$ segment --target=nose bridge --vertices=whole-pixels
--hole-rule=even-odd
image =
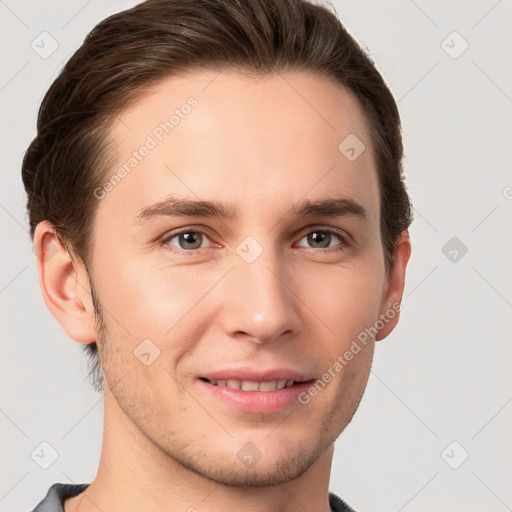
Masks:
[[[246,333],[252,340],[260,343],[269,342],[287,332],[295,332],[298,328],[299,319],[293,294],[290,290],[285,271],[285,262],[279,253],[268,242],[265,247],[252,237],[248,237],[237,247],[233,260],[233,270],[229,273],[225,287],[226,298],[222,315],[222,325],[228,335]]]

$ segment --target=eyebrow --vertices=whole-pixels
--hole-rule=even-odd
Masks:
[[[216,217],[230,219],[235,218],[239,208],[232,204],[227,204],[215,201],[181,199],[174,196],[168,196],[163,200],[140,210],[136,216],[136,220],[141,223],[145,222],[155,217],[163,216],[172,217]],[[330,217],[355,216],[366,222],[370,221],[368,212],[362,205],[347,197],[329,198],[312,201],[307,199],[292,207],[288,213],[298,217],[310,217],[317,216]]]

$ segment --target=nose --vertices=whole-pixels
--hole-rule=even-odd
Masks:
[[[265,250],[256,261],[249,263],[244,261],[235,254],[234,267],[222,282],[222,291],[223,299],[220,314],[220,323],[226,335],[232,338],[246,338],[255,343],[261,344],[268,343],[283,337],[290,338],[299,332],[301,322],[298,309],[301,303],[300,299],[293,289],[293,277],[286,268],[286,262],[281,260],[271,250]]]

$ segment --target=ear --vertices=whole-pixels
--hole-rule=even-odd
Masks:
[[[411,247],[408,230],[404,230],[396,239],[393,264],[388,274],[379,318],[383,319],[384,326],[379,331],[374,340],[379,341],[387,337],[397,325],[400,314],[400,308],[405,282],[405,277],[406,267],[410,257],[411,251]]]
[[[45,304],[70,338],[80,343],[89,344],[96,341],[96,332],[94,326],[94,311],[89,283],[84,266],[78,260],[74,262],[52,226],[48,221],[42,221],[36,227],[34,234],[34,249],[36,258],[39,282]]]

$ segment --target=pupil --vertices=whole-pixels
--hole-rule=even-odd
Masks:
[[[314,232],[309,236],[310,240],[309,239],[310,243],[320,243],[320,248],[328,247],[330,242],[330,234],[328,233]]]
[[[201,246],[201,239],[199,236],[199,242],[195,241],[194,243],[194,238],[196,238],[198,234],[186,233],[182,233],[181,235],[182,239],[184,242],[185,247],[182,248],[195,249]],[[193,246],[195,247],[190,247],[191,244]],[[197,247],[196,247],[193,245],[197,245]]]

